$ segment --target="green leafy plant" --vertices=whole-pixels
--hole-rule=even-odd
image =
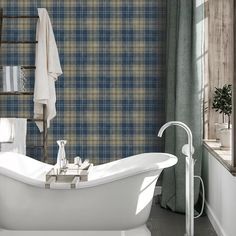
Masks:
[[[225,115],[228,116],[228,129],[230,129],[231,118],[232,110],[232,85],[230,84],[226,84],[221,88],[215,88],[213,99],[212,108],[216,111],[222,114],[223,118],[223,124],[224,122]]]

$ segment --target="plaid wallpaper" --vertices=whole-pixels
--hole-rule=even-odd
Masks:
[[[37,15],[37,7],[46,7],[50,16],[59,50],[63,74],[56,83],[57,101],[57,116],[53,121],[49,130],[48,143],[49,158],[51,162],[56,161],[58,148],[56,142],[59,138],[68,140],[66,147],[67,157],[72,159],[76,155],[90,159],[97,164],[107,162],[139,153],[163,150],[163,141],[157,138],[157,132],[165,118],[164,109],[166,12],[166,0],[72,0],[68,1],[60,0],[1,0],[0,5],[3,9],[5,15]],[[35,45],[23,44],[2,44],[0,60],[1,65],[34,65],[34,59]],[[36,19],[3,19],[2,40],[35,40]],[[0,116],[13,116],[19,117],[32,116],[33,112],[32,96],[8,96],[0,96]],[[29,146],[33,143],[41,143],[41,137],[34,123],[28,123],[27,142]],[[34,80],[34,70],[24,70],[27,80],[26,88],[32,91]],[[32,148],[28,147],[27,154],[40,160],[40,148]]]

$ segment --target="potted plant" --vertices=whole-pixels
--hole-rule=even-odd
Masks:
[[[222,114],[222,116],[223,124],[221,125],[218,124],[218,129],[216,129],[216,135],[220,138],[221,144],[224,147],[230,147],[231,135],[231,124],[232,104],[232,86],[231,84],[227,84],[220,88],[216,88],[214,95],[213,100],[212,108],[218,112]],[[226,115],[228,117],[227,121],[229,122],[225,123],[225,119]]]

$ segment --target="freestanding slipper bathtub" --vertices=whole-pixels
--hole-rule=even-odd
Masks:
[[[161,153],[144,153],[101,165],[95,166],[89,174],[87,182],[79,182],[74,189],[69,189],[67,184],[56,183],[49,189],[45,189],[45,174],[54,166],[43,163],[26,156],[14,153],[0,151],[0,235],[8,235],[7,232],[18,232],[25,231],[24,235],[33,235],[33,232],[42,231],[52,232],[47,235],[54,235],[52,231],[76,231],[76,236],[151,236],[150,231],[145,227],[149,216],[156,182],[162,170],[176,164],[177,158],[171,154]]]

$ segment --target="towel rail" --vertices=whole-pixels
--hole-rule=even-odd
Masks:
[[[36,66],[32,65],[21,65],[20,67],[23,69],[28,69],[26,70],[31,69],[36,69]],[[3,66],[0,66],[0,70],[4,69],[3,68]],[[12,66],[14,66],[13,64]]]
[[[40,148],[44,148],[44,146],[42,145],[27,145],[28,150],[29,149]]]
[[[0,96],[5,95],[3,96],[10,95],[33,95],[33,92],[24,91],[22,92],[0,92]]]
[[[37,121],[42,122],[44,121],[44,119],[36,118],[27,118],[27,121],[32,121],[33,122]]]
[[[31,69],[36,69],[36,66],[28,65],[24,65],[20,67],[24,68],[22,69],[28,69],[26,70]]]
[[[29,15],[30,16],[24,15],[5,15],[3,14],[3,10],[4,9],[0,8],[0,46],[1,48],[1,44],[36,44],[39,42],[37,41],[26,40],[10,41],[6,40],[2,40],[2,26],[3,20],[4,18],[13,19],[27,19],[34,18],[38,20],[39,16]],[[47,119],[46,110],[46,106],[44,103],[43,108],[43,115],[42,119],[26,118],[28,122],[29,121],[34,121],[43,122],[43,145],[35,145],[35,147],[43,147],[43,161],[47,162],[48,161],[47,144],[48,135],[47,128]],[[0,95],[5,95],[3,96],[10,95],[33,95],[33,92],[30,92],[26,91],[24,92],[0,92]],[[32,65],[24,65],[26,66],[21,66],[22,68],[27,69],[36,69],[36,67]],[[2,64],[0,67],[2,70]],[[30,144],[30,148],[32,148],[31,146]]]
[[[29,118],[25,117],[21,117],[19,118],[26,119],[27,119],[27,121],[31,122],[40,121],[38,122],[42,122],[45,120],[38,118]],[[16,118],[14,117],[8,117],[10,116],[6,117],[2,117],[1,115],[1,118]]]

